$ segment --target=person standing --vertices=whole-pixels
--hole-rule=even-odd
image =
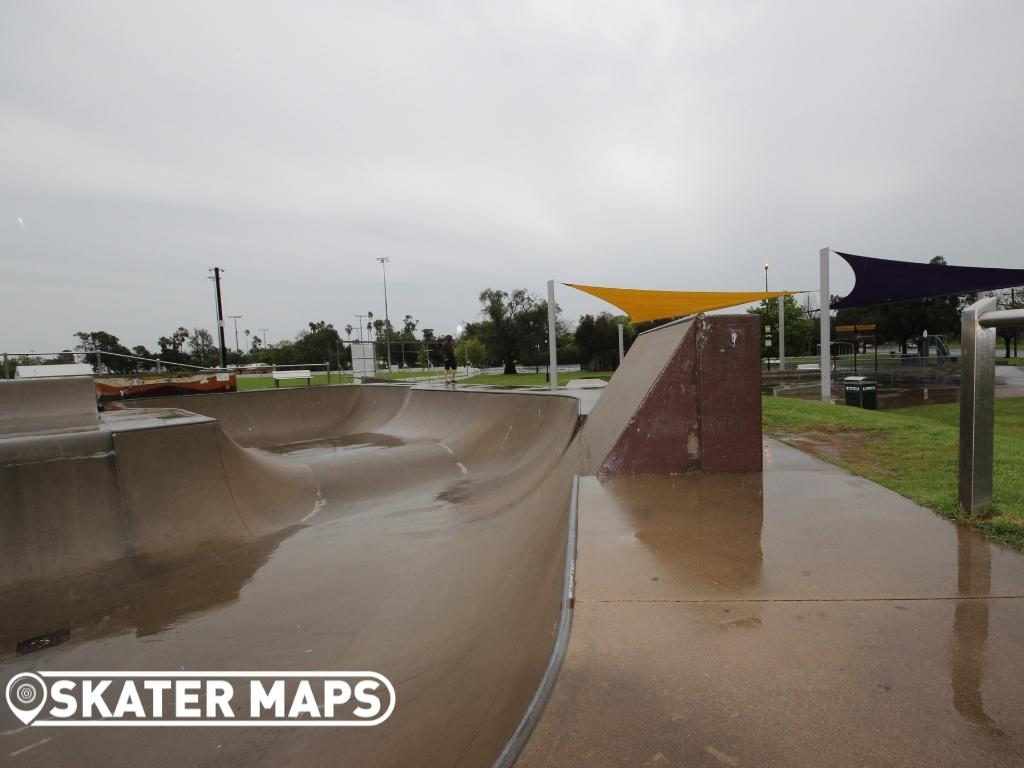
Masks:
[[[453,340],[451,335],[446,335],[442,342],[441,349],[442,356],[445,374],[445,385],[446,387],[449,383],[454,387],[456,380],[457,365]]]

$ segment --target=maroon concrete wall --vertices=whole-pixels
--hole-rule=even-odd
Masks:
[[[604,474],[669,474],[701,470],[709,472],[761,471],[761,406],[759,382],[759,332],[757,316],[746,315],[698,316],[699,318],[653,330],[639,337],[590,415],[581,438],[584,472]]]

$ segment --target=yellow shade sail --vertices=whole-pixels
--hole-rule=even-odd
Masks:
[[[633,323],[695,314],[740,305],[791,294],[787,291],[773,292],[720,292],[648,290],[613,288],[565,283],[569,286],[590,294],[611,304],[623,311]]]

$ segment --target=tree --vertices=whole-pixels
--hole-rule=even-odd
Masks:
[[[296,339],[293,345],[295,354],[299,363],[316,362],[329,362],[337,369],[339,354],[342,344],[340,336],[334,326],[322,321],[308,323],[308,331],[302,331]]]
[[[101,357],[103,366],[112,373],[128,373],[135,369],[135,362],[122,356],[130,356],[130,351],[120,343],[119,338],[105,331],[84,332],[80,331],[75,334],[79,341],[76,351],[87,353],[113,353]],[[91,355],[90,359],[96,372],[100,373],[100,365],[96,355]]]
[[[478,368],[483,366],[486,361],[487,355],[487,350],[483,342],[478,337],[468,337],[455,346],[456,363],[467,364]]]
[[[172,363],[185,363],[189,362],[187,355],[184,354],[183,349],[185,342],[189,339],[190,333],[185,327],[180,327],[168,337],[159,337],[158,344],[160,348],[159,355],[160,359]]]
[[[192,330],[189,346],[192,360],[195,365],[206,367],[214,367],[218,364],[219,354],[212,335],[205,329],[197,328]]]
[[[799,305],[794,296],[786,296],[784,300],[785,324],[785,345],[787,354],[792,356],[809,355],[814,353],[814,321],[807,310]],[[748,309],[748,313],[759,315],[761,327],[770,326],[777,335],[779,317],[778,298],[763,300],[756,308]]]
[[[618,363],[618,325],[620,321],[624,323],[624,345],[635,337],[635,332],[630,325],[626,324],[624,316],[615,317],[606,311],[595,317],[589,314],[581,316],[575,332],[575,345],[577,349],[581,366],[593,371],[606,370],[614,370]]]
[[[491,354],[502,362],[505,374],[516,374],[515,361],[521,350],[533,348],[546,337],[547,323],[547,305],[523,289],[516,289],[509,293],[501,290],[487,289],[480,293],[481,313],[487,320],[481,326],[483,340]]]

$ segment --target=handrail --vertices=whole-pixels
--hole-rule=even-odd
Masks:
[[[992,328],[1024,326],[1024,309],[1011,309],[1009,310],[993,310],[984,312],[978,319],[979,324],[985,328]]]

